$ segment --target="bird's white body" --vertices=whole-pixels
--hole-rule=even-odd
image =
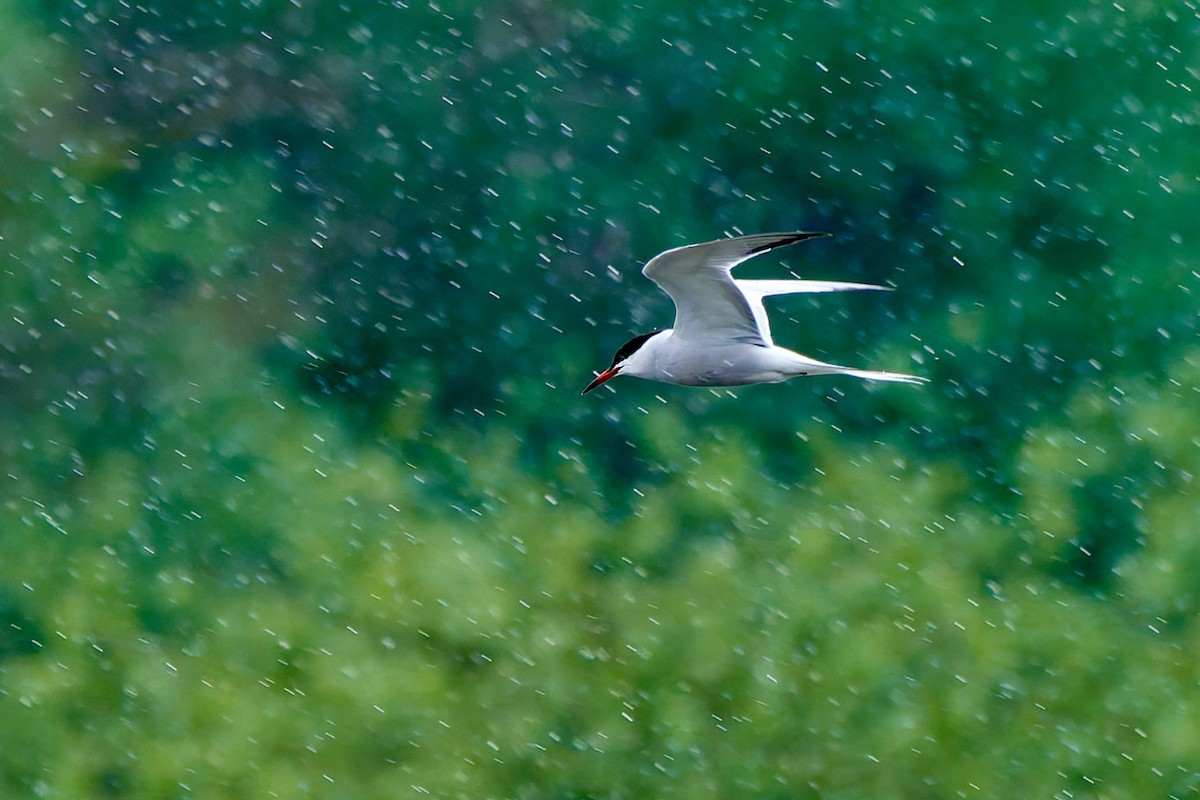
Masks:
[[[886,289],[868,284],[805,280],[734,280],[731,269],[757,254],[823,234],[801,232],[751,235],[671,249],[648,261],[642,272],[672,298],[677,309],[674,328],[636,337],[619,350],[611,365],[585,389],[585,393],[621,374],[680,385],[703,386],[731,386],[779,382],[803,375],[840,374],[874,380],[920,383],[926,379],[898,373],[848,368],[815,360],[774,344],[762,298],[769,296],[795,293]]]
[[[619,374],[688,386],[738,386],[765,383],[779,383],[799,376],[829,374],[846,374],[869,379],[920,382],[916,377],[883,372],[851,369],[818,361],[773,344],[767,346],[733,341],[721,342],[698,348],[676,337],[673,328],[657,333],[627,360]]]

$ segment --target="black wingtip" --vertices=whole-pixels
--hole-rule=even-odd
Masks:
[[[796,232],[782,235],[777,239],[764,244],[750,250],[748,255],[756,255],[783,246],[814,238],[832,237],[832,234],[828,232]]]

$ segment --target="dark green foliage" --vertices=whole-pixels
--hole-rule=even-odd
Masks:
[[[24,797],[637,798],[1188,797],[1200,792],[1200,537],[1200,347],[1197,335],[1200,16],[1189,3],[785,3],[309,2],[73,3],[0,3],[0,796]],[[622,379],[583,399],[577,394],[630,335],[670,323],[671,305],[637,270],[661,249],[729,234],[797,228],[835,234],[747,265],[748,273],[889,283],[895,294],[774,299],[775,338],[824,360],[928,375],[923,388],[823,379],[727,391],[695,391]]]

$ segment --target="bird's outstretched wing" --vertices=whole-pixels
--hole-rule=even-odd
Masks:
[[[890,291],[888,287],[860,283],[795,279],[789,280],[735,280],[734,282],[743,295],[753,314],[763,339],[768,344],[772,343],[769,320],[762,302],[763,297],[783,294],[865,290]]]
[[[777,294],[883,288],[862,284],[822,281],[792,280],[756,280],[734,281],[731,270],[749,258],[779,247],[828,234],[812,232],[760,234],[720,240],[671,249],[653,258],[643,267],[643,274],[652,280],[673,300],[676,310],[673,335],[683,340],[728,342],[734,341],[765,346],[771,344],[770,328],[762,302],[763,297]]]

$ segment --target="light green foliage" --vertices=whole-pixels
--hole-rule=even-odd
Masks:
[[[1200,791],[1200,492],[1200,350],[1197,343],[1200,17],[1190,3],[694,3],[355,3],[0,3],[0,796],[60,798],[751,798],[1192,797]],[[888,282],[895,294],[772,300],[776,339],[823,359],[928,375],[925,388],[819,379],[725,392],[623,381],[584,399],[577,392],[630,334],[669,324],[670,304],[636,273],[641,261],[668,247],[737,232],[826,229],[836,236],[747,265],[750,274]]]

